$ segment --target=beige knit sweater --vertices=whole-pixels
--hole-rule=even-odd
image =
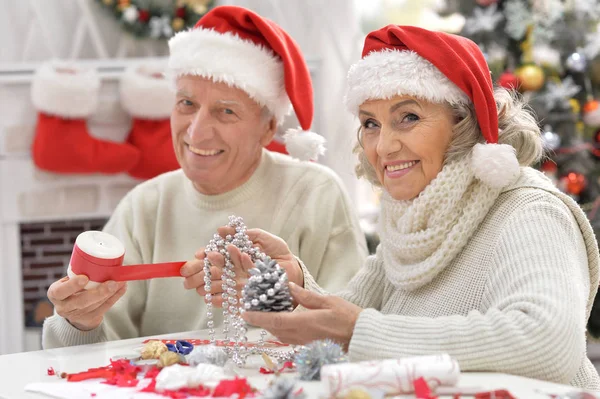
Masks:
[[[317,164],[297,161],[283,155],[264,151],[261,163],[251,178],[241,186],[227,193],[211,196],[203,195],[196,191],[181,170],[165,174],[139,185],[122,200],[104,230],[116,236],[124,243],[126,250],[124,264],[154,263],[193,259],[195,251],[209,243],[219,226],[226,225],[231,214],[243,217],[248,228],[260,228],[275,233],[284,239],[295,253],[299,254],[311,264],[310,271],[321,285],[332,292],[342,289],[360,268],[368,254],[366,243],[351,202],[338,177],[329,169]],[[43,345],[44,349],[137,337],[204,329],[207,328],[206,309],[203,299],[193,290],[184,290],[182,278],[165,278],[146,281],[129,282],[127,293],[107,313],[102,324],[94,330],[87,332],[79,331],[58,315],[47,318],[43,328]],[[222,313],[214,311],[214,319],[217,326],[222,323]]]
[[[351,361],[441,353],[447,353],[457,359],[463,371],[487,371],[508,373],[592,389],[600,389],[600,378],[586,354],[586,323],[599,281],[598,250],[593,232],[585,216],[575,202],[557,190],[541,173],[524,167],[522,175],[515,184],[504,190],[462,250],[431,282],[414,289],[402,289],[392,284],[389,275],[394,268],[384,264],[381,247],[374,256],[369,257],[361,271],[339,295],[363,308],[356,324],[349,348]],[[305,268],[305,288],[321,291]]]

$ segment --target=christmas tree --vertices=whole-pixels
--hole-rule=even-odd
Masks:
[[[574,198],[587,213],[598,238],[600,235],[600,117],[600,25],[600,0],[449,0],[441,13],[460,13],[465,16],[465,23],[460,34],[469,38],[478,44],[486,56],[494,80],[497,85],[521,92],[538,118],[547,156],[537,167],[550,177],[560,189]],[[588,330],[594,337],[600,337],[600,299],[597,295],[588,325]]]
[[[498,85],[521,92],[538,118],[546,150],[546,157],[543,162],[536,166],[554,180],[558,187],[579,202],[588,215],[598,236],[600,232],[600,181],[600,104],[598,100],[600,84],[600,2],[596,0],[473,0],[467,1],[449,0],[441,14],[458,12],[465,16],[465,23],[460,34],[471,39],[478,44],[486,56],[494,81]]]

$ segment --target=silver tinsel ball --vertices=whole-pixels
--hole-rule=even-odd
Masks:
[[[206,345],[204,346],[195,346],[192,352],[188,356],[188,363],[192,366],[196,366],[199,364],[210,364],[222,367],[224,366],[228,359],[227,353],[221,348],[214,345]]]
[[[259,397],[262,399],[302,399],[306,398],[306,394],[302,391],[296,388],[296,380],[290,379],[283,377],[279,377],[268,387],[265,389]]]
[[[584,72],[587,66],[587,60],[584,54],[580,52],[577,52],[570,54],[566,61],[566,66],[569,71],[579,73]]]
[[[328,364],[335,364],[348,362],[347,356],[340,345],[328,339],[324,340],[315,341],[299,349],[295,357],[294,362],[300,375],[301,380],[309,381],[312,380],[320,380],[320,375],[321,367]]]
[[[553,151],[559,148],[561,144],[561,140],[560,136],[556,133],[552,131],[551,131],[549,127],[548,126],[542,134],[542,140],[545,148]]]

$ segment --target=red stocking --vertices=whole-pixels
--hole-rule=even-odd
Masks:
[[[114,174],[128,171],[139,162],[139,150],[129,144],[97,139],[90,136],[85,119],[93,114],[97,106],[97,97],[100,81],[94,70],[85,70],[72,66],[64,67],[55,62],[43,65],[37,72],[32,83],[32,101],[38,112],[38,117],[32,151],[33,161],[38,168],[57,173],[77,173],[81,174],[96,173]]]
[[[175,102],[174,93],[169,86],[168,82],[163,76],[164,66],[160,64],[128,67],[121,80],[120,90],[122,107],[133,117],[133,124],[127,142],[139,149],[141,153],[140,162],[127,173],[133,177],[143,179],[149,179],[166,172],[179,169],[179,164],[176,158],[171,136],[170,115]]]

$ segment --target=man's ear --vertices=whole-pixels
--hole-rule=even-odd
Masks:
[[[270,120],[266,123],[265,130],[265,131],[261,138],[261,145],[264,147],[268,145],[273,139],[276,133],[277,129],[277,121],[275,117],[273,117],[269,119]]]

